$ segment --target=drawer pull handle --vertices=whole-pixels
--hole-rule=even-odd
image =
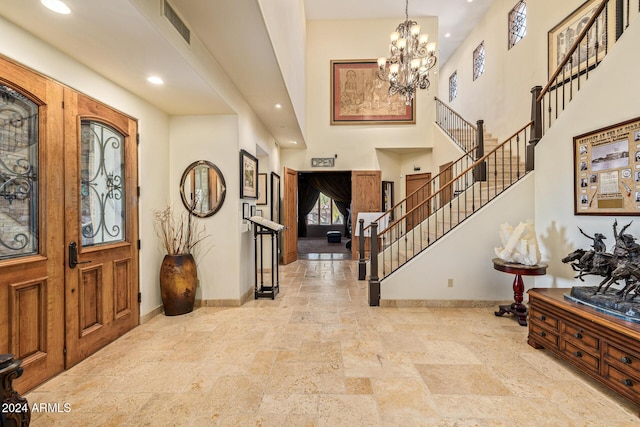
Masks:
[[[544,331],[540,331],[542,332],[539,332],[539,335],[542,337],[546,337],[546,333]]]
[[[582,339],[583,337],[583,335],[582,334],[578,332],[579,333],[575,333],[574,336],[575,338]]]
[[[582,357],[582,353],[579,351],[577,351],[573,353],[576,357]]]
[[[621,358],[621,361],[626,364],[630,364],[632,363],[632,359],[629,357],[626,356]]]
[[[625,386],[632,387],[633,387],[633,383],[632,380],[628,379],[624,379],[621,381]]]
[[[546,320],[546,316],[545,315],[541,315],[540,317],[539,315],[539,319],[542,321],[545,321]]]

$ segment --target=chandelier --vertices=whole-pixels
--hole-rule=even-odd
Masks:
[[[417,88],[426,89],[430,86],[428,72],[436,63],[437,59],[435,55],[436,46],[435,42],[428,43],[428,34],[420,34],[421,28],[415,21],[410,21],[408,17],[408,0],[406,0],[405,15],[405,21],[399,24],[395,31],[390,36],[390,54],[389,58],[382,57],[378,59],[377,77],[383,81],[388,81],[390,86],[388,92],[390,96],[397,93],[405,97],[405,104],[410,106]]]

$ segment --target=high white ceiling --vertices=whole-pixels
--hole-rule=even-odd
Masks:
[[[171,115],[233,114],[234,110],[225,94],[219,92],[211,80],[211,74],[219,73],[216,62],[240,92],[263,123],[283,148],[296,147],[290,143],[298,140],[298,147],[304,146],[304,138],[291,104],[290,98],[262,17],[258,0],[234,0],[216,1],[174,0],[170,1],[213,58],[211,73],[202,69],[202,63],[195,63],[176,40],[170,40],[159,29],[163,24],[158,13],[161,0],[64,0],[73,12],[69,15],[57,15],[42,7],[38,0],[2,0],[0,15],[126,89]],[[493,0],[411,0],[409,4],[409,17],[439,16],[440,64],[446,60],[486,11]],[[399,23],[404,17],[405,2],[398,0],[304,0],[306,19],[356,19],[397,18]],[[166,84],[161,87],[151,85],[144,80],[150,74],[161,74]],[[284,107],[277,111],[272,106],[280,102]],[[72,87],[73,82],[62,81]],[[248,30],[238,32],[238,27]]]
[[[494,0],[408,0],[408,13],[409,19],[428,16],[437,16],[439,23],[438,45],[439,53],[439,63],[444,64],[459,45],[487,11]],[[404,20],[406,3],[402,0],[304,0],[307,20],[371,19],[398,18],[398,23]],[[450,34],[448,38],[444,36]]]

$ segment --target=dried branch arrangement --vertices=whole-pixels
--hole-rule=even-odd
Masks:
[[[167,206],[164,210],[154,210],[155,228],[157,234],[160,238],[165,249],[168,255],[174,255],[191,254],[195,246],[208,237],[205,228],[199,229],[198,219],[192,215],[188,211],[178,215],[174,213],[171,206]]]

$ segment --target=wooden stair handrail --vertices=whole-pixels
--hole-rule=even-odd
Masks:
[[[400,218],[383,230],[378,233],[378,238],[383,234],[406,218],[417,209],[430,202],[435,196],[439,194],[456,181],[472,170],[494,153],[500,148],[501,148],[515,137],[534,123],[532,120],[524,126],[507,139],[481,158],[477,160],[474,164],[461,173],[456,177],[452,179],[444,185],[437,191],[431,195],[419,205],[415,207],[410,211],[406,212],[405,215]]]
[[[546,86],[542,90],[540,94],[537,98],[537,102],[541,102],[544,96],[548,91],[566,64],[570,61],[573,54],[578,48],[583,39],[584,39],[596,20],[597,20],[609,1],[610,0],[603,0],[595,12],[582,30],[565,56],[549,80]],[[610,35],[606,36],[610,38]]]
[[[418,192],[425,188],[426,186],[431,184],[435,179],[445,172],[445,171],[440,172],[420,187],[415,190],[407,196],[401,201],[396,204],[388,210],[371,222],[377,222],[386,215],[394,211],[394,209],[401,205]],[[470,153],[477,148],[476,144],[470,151],[465,153],[459,158],[452,162],[452,166],[466,157],[471,155]],[[371,223],[368,225],[366,225],[363,231],[369,229],[371,225]]]
[[[463,118],[461,114],[454,110],[447,104],[438,97],[434,95],[434,99],[438,101],[442,104],[446,106],[448,110],[449,110],[457,116],[465,123],[471,127],[473,129],[477,131],[477,126],[468,121]]]

